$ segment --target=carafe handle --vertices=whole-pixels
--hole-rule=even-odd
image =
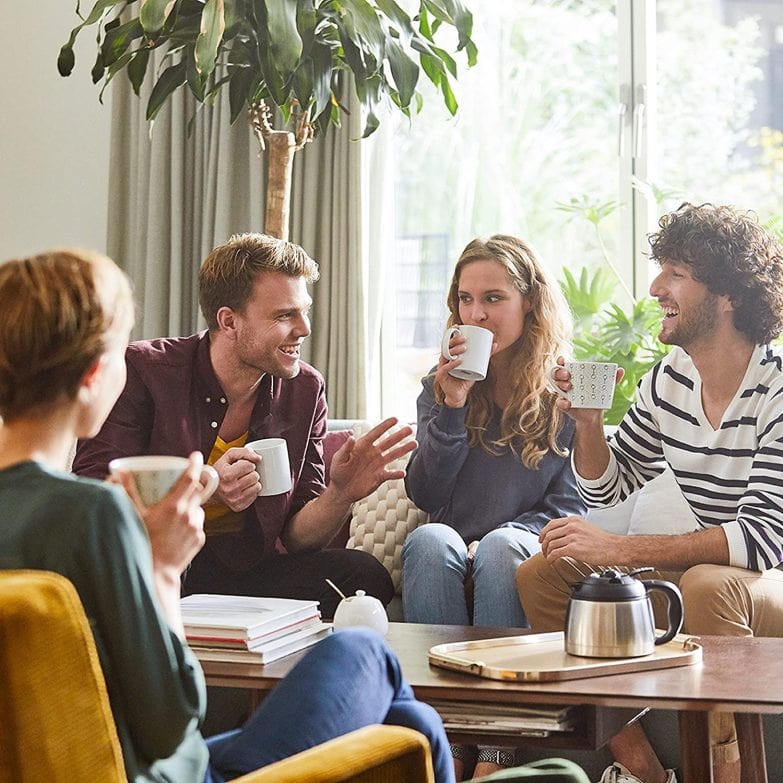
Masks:
[[[682,596],[678,587],[672,583],[661,580],[643,580],[642,582],[649,591],[659,590],[665,594],[667,599],[668,629],[660,636],[656,636],[655,641],[655,645],[663,644],[669,641],[680,631],[683,621],[683,609]]]

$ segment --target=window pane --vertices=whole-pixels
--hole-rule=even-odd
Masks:
[[[617,202],[617,22],[614,0],[484,0],[474,7],[479,60],[475,68],[462,71],[457,87],[460,109],[456,118],[448,118],[437,95],[423,89],[427,109],[398,131],[395,142],[396,168],[396,305],[394,397],[385,401],[386,411],[413,420],[420,379],[437,361],[439,337],[446,320],[445,296],[451,271],[463,247],[474,237],[504,232],[521,236],[535,247],[556,277],[564,265],[574,270],[603,263],[601,246],[590,223],[557,207],[575,198],[603,204]],[[602,223],[602,238],[610,255],[616,251],[616,214],[610,214]]]
[[[782,211],[783,180],[783,3],[755,0],[658,0],[657,9],[657,123],[659,188],[673,192],[664,198],[663,208],[675,208],[683,200],[731,204],[756,210],[763,219]]]

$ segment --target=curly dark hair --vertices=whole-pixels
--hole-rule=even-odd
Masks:
[[[686,202],[676,210],[663,216],[659,221],[660,231],[648,236],[652,258],[660,264],[667,260],[687,264],[695,279],[703,283],[712,294],[728,296],[734,309],[733,313],[734,327],[757,345],[768,343],[783,331],[783,247],[760,224],[754,212],[739,212],[731,207],[707,203],[696,206]]]

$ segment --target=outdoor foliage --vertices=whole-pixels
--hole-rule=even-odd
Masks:
[[[636,300],[623,281],[616,266],[608,252],[602,236],[602,223],[611,217],[618,207],[617,202],[597,200],[583,194],[556,207],[573,218],[581,218],[592,226],[596,243],[601,250],[604,264],[593,271],[583,266],[577,278],[566,266],[562,270],[561,288],[571,308],[574,320],[574,333],[573,346],[575,359],[617,363],[626,373],[616,388],[612,408],[605,413],[605,423],[618,424],[635,399],[636,387],[642,376],[667,353],[668,348],[657,339],[661,322],[661,310],[656,300],[646,297]],[[625,296],[632,303],[626,309],[617,304],[618,284],[622,285]],[[664,198],[667,194],[656,190],[657,197]]]
[[[642,376],[667,353],[668,348],[658,341],[657,336],[660,329],[661,312],[656,300],[646,297],[635,302],[630,309],[625,310],[614,303],[616,284],[613,272],[604,268],[591,272],[584,266],[577,277],[564,267],[561,287],[574,313],[574,335],[573,346],[575,359],[618,363],[626,372],[615,390],[613,405],[605,414],[606,424],[618,424],[635,399],[636,387]]]
[[[457,34],[456,50],[465,52],[469,66],[475,62],[476,48],[472,40],[472,15],[459,0],[419,0],[418,12],[411,17],[393,0],[97,0],[83,21],[73,29],[58,58],[58,72],[67,77],[75,67],[74,42],[84,27],[97,26],[98,53],[91,72],[94,83],[103,82],[103,89],[124,69],[137,95],[153,60],[151,53],[158,48],[164,53],[164,67],[154,74],[154,86],[147,105],[147,119],[153,120],[171,95],[185,85],[200,103],[213,100],[221,89],[228,88],[232,123],[244,109],[264,104],[278,108],[286,121],[296,113],[320,132],[340,123],[339,82],[342,73],[350,72],[366,116],[365,137],[380,125],[376,110],[387,97],[407,116],[420,108],[422,100],[417,87],[421,70],[439,92],[448,111],[455,114],[458,105],[451,84],[457,73],[456,60],[435,42],[438,31],[452,28]]]

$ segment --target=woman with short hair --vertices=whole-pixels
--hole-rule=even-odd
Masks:
[[[129,780],[221,783],[365,725],[386,722],[420,730],[430,741],[437,781],[451,783],[453,767],[441,721],[433,709],[415,700],[383,638],[371,631],[355,629],[333,634],[315,646],[271,693],[242,728],[205,741],[198,730],[206,710],[206,688],[200,665],[185,642],[179,601],[181,573],[204,543],[200,453],[192,454],[185,472],[162,502],[137,510],[122,487],[66,473],[66,466],[74,439],[95,436],[126,383],[125,351],[133,321],[133,303],[127,278],[109,258],[89,251],[61,250],[0,264],[0,539],[0,569],[39,569],[56,571],[74,582],[95,637]]]

